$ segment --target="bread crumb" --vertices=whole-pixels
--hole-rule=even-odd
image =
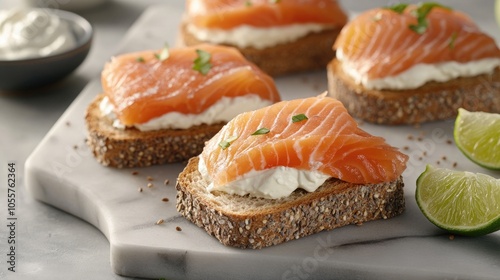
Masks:
[[[182,231],[181,227],[177,226],[176,227],[176,231]]]
[[[458,163],[456,162],[454,162],[453,165],[454,168],[457,167]]]
[[[403,150],[408,151],[410,149],[409,146],[405,146],[404,145]]]
[[[446,142],[446,143],[451,145],[452,144],[453,144],[452,140],[448,139]]]
[[[447,160],[447,157],[446,156],[442,156],[442,160],[445,161]]]
[[[409,140],[413,140],[414,138],[414,136],[410,134],[410,135],[407,136],[408,141]]]
[[[71,126],[70,120],[69,122],[68,120],[65,124],[67,125],[65,126],[69,126],[67,127]]]
[[[423,141],[423,137],[418,137],[417,140],[418,141],[420,142]]]
[[[156,223],[156,225],[159,225],[165,222],[164,221],[163,219],[159,219]]]
[[[439,160],[435,162],[437,163],[435,164],[440,165],[440,161]]]
[[[449,240],[454,240],[455,236],[452,234],[450,235],[449,236]]]
[[[77,150],[78,149],[78,145],[75,144],[73,147],[74,150]]]
[[[170,181],[168,180],[170,179],[165,179],[164,184],[164,185],[168,185]]]
[[[163,198],[162,199],[163,202],[167,202],[170,200],[166,197],[165,197]]]
[[[133,175],[137,175],[140,173],[137,171],[132,171],[131,174]]]
[[[149,176],[147,176],[146,179],[148,181],[153,181],[154,180],[153,177]]]

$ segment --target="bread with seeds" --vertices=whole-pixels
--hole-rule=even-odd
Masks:
[[[225,245],[240,248],[258,249],[301,238],[316,233],[349,225],[360,225],[366,222],[381,219],[387,219],[401,214],[405,210],[404,185],[401,177],[391,182],[375,184],[353,184],[333,178],[328,179],[314,192],[310,192],[300,189],[296,190],[289,196],[279,199],[258,198],[220,192],[207,192],[207,182],[203,178],[198,170],[198,157],[189,160],[188,165],[179,176],[177,182],[176,208],[179,213]]]
[[[177,189],[177,209],[182,215],[214,236],[223,244],[244,248],[262,248],[323,231],[351,224],[359,224],[373,220],[390,218],[402,213],[405,207],[404,201],[402,173],[406,167],[407,156],[385,142],[383,138],[371,135],[361,129],[339,101],[323,95],[321,96],[280,102],[258,110],[240,114],[223,127],[213,138],[206,142],[202,153],[191,160],[178,178]]]
[[[222,128],[223,123],[208,125],[204,124],[192,127],[188,129],[165,129],[149,131],[141,131],[135,128],[118,129],[113,126],[113,121],[106,117],[102,112],[99,107],[105,94],[97,95],[87,109],[85,119],[87,130],[87,137],[86,141],[96,159],[103,165],[120,168],[137,167],[144,167],[161,164],[186,161],[188,159],[199,154],[202,150],[205,142],[218,132]]]
[[[335,59],[327,67],[329,93],[334,97],[343,102],[353,116],[372,123],[396,125],[405,124],[416,124],[447,119],[456,117],[459,108],[465,108],[471,111],[480,111],[500,113],[500,67],[491,74],[484,74],[472,77],[461,77],[444,83],[430,82],[416,89],[404,90],[380,90],[368,89],[357,83],[344,72],[339,61]]]

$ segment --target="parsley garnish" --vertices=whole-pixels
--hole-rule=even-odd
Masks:
[[[155,57],[159,60],[162,61],[167,60],[170,54],[169,53],[168,43],[167,45],[166,43],[164,47],[159,54],[157,53],[155,53]]]
[[[402,3],[399,4],[396,4],[392,6],[385,7],[385,9],[388,9],[393,11],[401,15],[408,6],[408,4]]]
[[[220,142],[219,145],[223,150],[228,148],[232,143],[233,142],[239,137],[236,136],[232,136],[228,138],[227,139]]]
[[[427,3],[422,3],[417,9],[413,11],[413,13],[417,19],[417,24],[413,24],[409,25],[410,29],[418,34],[422,34],[427,30],[428,26],[427,16],[431,11],[433,8],[438,7],[447,9],[451,9],[450,8],[434,2],[425,2]]]
[[[142,57],[137,57],[136,60],[137,62],[141,62],[141,63],[145,62],[145,59]]]
[[[450,49],[454,49],[455,45],[455,42],[457,38],[458,34],[457,32],[453,32],[450,38],[448,46]]]
[[[297,114],[299,115],[292,116],[292,122],[294,123],[306,120],[308,120],[308,117],[303,114]]]
[[[267,134],[271,131],[267,128],[263,127],[264,128],[261,128],[257,130],[253,133],[251,134],[252,136],[261,135]]]
[[[197,48],[196,52],[198,56],[194,61],[194,63],[192,69],[193,69],[199,72],[204,75],[206,75],[209,71],[211,69],[212,65],[210,62],[211,56],[211,54],[205,51],[198,49]]]

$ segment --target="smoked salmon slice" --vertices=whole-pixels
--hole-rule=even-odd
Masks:
[[[231,29],[243,25],[247,25],[259,28],[294,24],[311,23],[326,24],[336,26],[343,26],[347,20],[347,16],[335,0],[283,0],[279,1],[261,0],[187,0],[186,13],[190,22],[199,27],[206,28]]]
[[[166,50],[147,51],[125,54],[113,58],[110,62],[106,64],[102,72],[102,83],[103,89],[114,108],[118,119],[125,125],[141,124],[170,112],[177,112],[183,114],[199,114],[224,97],[231,98],[251,94],[257,94],[260,98],[273,102],[281,101],[273,79],[243,57],[240,52],[231,47],[204,44],[196,46],[170,49],[167,55],[161,53]],[[196,60],[200,58],[200,50],[204,55],[203,59],[205,64],[199,67],[207,67],[204,71],[195,69]]]
[[[463,63],[486,58],[500,58],[500,51],[493,38],[483,33],[470,17],[461,12],[432,3],[425,3],[420,5],[398,5],[391,7],[374,9],[363,13],[348,23],[342,30],[334,45],[337,55],[348,68],[369,79],[374,79],[397,75],[417,64],[434,64],[453,61]]]
[[[200,156],[206,166],[207,172],[215,186],[224,186],[231,182],[252,171],[259,171],[281,166],[310,171],[317,171],[348,182],[361,184],[389,182],[398,178],[406,168],[407,156],[388,144],[383,138],[371,135],[360,128],[340,101],[330,97],[319,96],[308,98],[280,102],[261,109],[240,114],[224,126],[206,145]]]

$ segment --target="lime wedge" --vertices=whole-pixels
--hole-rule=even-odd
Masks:
[[[470,112],[464,109],[460,108],[455,122],[454,133],[454,137],[457,147],[470,159],[477,164],[486,168],[497,170],[500,170],[500,114],[487,113],[483,112]]]
[[[423,214],[433,223],[437,226],[449,232],[461,235],[476,236],[487,234],[496,231],[500,229],[500,180],[494,178],[485,174],[451,170],[442,168],[436,168],[428,164],[426,170],[421,174],[417,180],[416,195],[416,201]]]

